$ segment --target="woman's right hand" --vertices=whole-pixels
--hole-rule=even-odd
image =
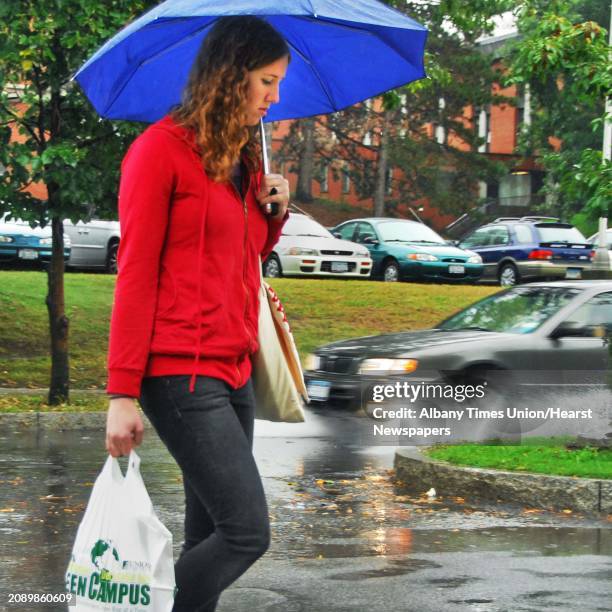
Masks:
[[[142,420],[136,404],[136,400],[131,398],[119,398],[110,400],[107,416],[106,437],[106,449],[112,457],[128,456],[132,448],[140,445],[142,441],[144,428]]]

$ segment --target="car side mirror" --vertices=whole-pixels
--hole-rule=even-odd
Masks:
[[[458,240],[447,240],[446,243],[447,244],[451,246],[459,247],[460,243],[460,241]]]
[[[376,239],[370,236],[367,236],[363,238],[363,244],[368,244],[375,245],[379,244],[379,241]]]
[[[332,232],[332,234],[335,238],[342,239],[342,237],[340,233],[341,232]]]
[[[588,329],[577,322],[566,321],[561,323],[558,327],[551,332],[550,337],[552,339],[558,339],[566,337],[589,337]]]

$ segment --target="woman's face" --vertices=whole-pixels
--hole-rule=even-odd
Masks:
[[[279,89],[280,81],[284,80],[288,65],[288,57],[285,56],[263,67],[248,72],[248,86],[246,106],[247,120],[247,125],[252,126],[257,125],[260,119],[265,116],[269,107],[273,104],[279,102]]]

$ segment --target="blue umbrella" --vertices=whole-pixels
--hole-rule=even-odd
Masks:
[[[105,118],[155,122],[180,101],[190,68],[202,42],[217,18],[232,15],[254,15],[264,18],[284,36],[292,51],[291,65],[280,91],[281,101],[271,107],[265,121],[304,117],[334,112],[425,76],[423,64],[423,55],[427,32],[423,26],[399,12],[375,0],[231,0],[167,0],[128,25],[105,44],[82,66],[75,77],[99,114]]]

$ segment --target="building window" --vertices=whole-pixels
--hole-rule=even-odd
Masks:
[[[499,202],[500,206],[522,206],[526,207],[530,205],[531,201],[531,175],[527,172],[517,172],[502,177],[499,184]]]
[[[515,132],[516,142],[518,143],[519,138],[522,133],[528,130],[531,124],[531,101],[529,84],[526,84],[522,92],[517,96],[516,117]]]
[[[329,164],[323,163],[321,167],[320,188],[321,192],[328,192],[328,180],[329,168]]]
[[[408,119],[407,96],[406,94],[400,94],[400,123],[399,136],[403,138],[406,136],[407,131],[406,126]]]
[[[373,145],[372,144],[372,131],[368,129],[364,135],[363,140],[363,144],[367,146]]]
[[[479,110],[477,117],[478,117],[478,136],[483,142],[478,148],[478,152],[484,153],[489,151],[489,147],[491,138],[490,127],[490,110],[488,107]]]
[[[347,195],[350,191],[351,184],[348,164],[344,164],[342,171],[342,193]]]
[[[446,134],[446,130],[441,124],[437,124],[435,128],[435,139],[438,144],[445,144],[447,135]],[[440,97],[438,102],[439,108],[439,116],[441,120],[445,107],[445,102],[444,98]]]

